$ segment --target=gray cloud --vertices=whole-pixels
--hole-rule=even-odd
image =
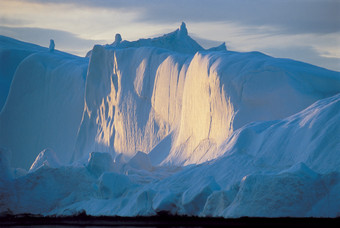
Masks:
[[[139,20],[151,23],[178,23],[179,21],[196,22],[211,22],[215,21],[224,22],[233,22],[248,26],[272,26],[277,28],[280,32],[288,34],[301,33],[317,33],[321,34],[339,32],[340,30],[340,1],[336,0],[287,0],[283,1],[277,0],[242,0],[238,1],[232,0],[169,0],[165,1],[153,0],[101,0],[97,1],[85,0],[25,0],[43,3],[62,3],[73,4],[79,7],[87,7],[110,8],[120,9],[128,11],[137,9],[141,12]]]
[[[266,40],[269,41],[272,36],[277,40],[286,37],[291,37],[289,47],[285,41],[281,46],[276,40],[277,46],[273,47],[269,42],[265,48],[260,48],[254,43],[250,48],[273,56],[290,58],[307,62],[316,65],[340,71],[340,58],[327,58],[313,48],[319,47],[318,50],[322,50],[325,40],[316,38],[324,34],[330,34],[329,37],[336,37],[336,33],[340,33],[340,1],[336,0],[244,0],[235,1],[229,0],[104,0],[93,1],[89,0],[21,0],[29,2],[38,2],[42,4],[58,3],[71,4],[70,8],[74,7],[83,8],[118,9],[122,12],[137,12],[137,18],[132,22],[144,22],[150,25],[163,25],[176,24],[184,20],[189,23],[205,22],[209,24],[217,22],[230,22],[242,29],[237,31],[236,37],[248,37],[260,35],[267,36]],[[48,46],[50,37],[55,40],[57,49],[80,55],[84,55],[96,42],[104,45],[105,41],[99,41],[82,39],[69,32],[49,29],[31,28],[18,28],[0,27],[0,34],[38,44],[44,46]],[[305,38],[311,36],[307,44],[312,46],[301,46],[301,39],[297,39],[299,43],[295,43],[294,36],[289,35],[308,34]],[[221,43],[207,40],[191,34],[200,43],[205,47],[216,46]],[[21,21],[6,21],[6,18],[0,17],[0,23],[9,26],[20,26]],[[338,39],[326,39],[327,45],[335,48],[339,46]],[[230,48],[226,39],[229,50],[237,50],[231,41]],[[270,26],[270,28],[263,27],[259,26]]]
[[[214,47],[221,45],[224,41],[218,41],[206,39],[202,38],[195,34],[190,34],[190,36],[204,48],[206,49]]]
[[[26,22],[26,21],[18,19],[3,17],[0,16],[0,25],[15,26],[20,26],[25,24]]]
[[[57,30],[50,29],[19,27],[10,27],[0,26],[0,34],[5,36],[9,36],[13,38],[40,45],[41,46],[48,47],[50,39],[54,39],[56,45],[56,49],[74,54],[83,56],[92,48],[94,44],[105,44],[105,41],[97,40],[89,40],[80,38],[73,34],[69,32]]]
[[[336,58],[324,57],[316,50],[312,47],[308,46],[289,46],[291,47],[277,48],[273,48],[273,47],[260,50],[261,51],[272,56],[277,57],[284,58],[288,58],[301,61],[329,69],[340,71],[340,58]]]

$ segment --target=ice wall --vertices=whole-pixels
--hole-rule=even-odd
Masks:
[[[183,65],[189,56],[180,54],[174,55],[164,50],[149,47],[112,50],[96,45],[92,52],[86,83],[85,98],[85,109],[77,140],[74,160],[85,157],[92,151],[100,151],[109,152],[113,154],[121,153],[131,158],[138,151],[148,152],[158,143],[173,130],[180,117],[182,92],[185,73],[180,74]]]

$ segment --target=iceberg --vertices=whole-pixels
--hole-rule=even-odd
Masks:
[[[1,99],[6,100],[0,113],[0,213],[10,212],[15,214],[28,213],[46,215],[70,215],[85,212],[90,215],[149,216],[164,213],[174,215],[235,218],[244,216],[261,217],[334,217],[340,216],[340,117],[340,73],[294,60],[276,58],[257,52],[244,53],[227,50],[225,43],[215,48],[205,49],[190,37],[186,26],[183,22],[174,32],[155,38],[125,41],[119,33],[112,44],[96,45],[83,57],[74,56],[51,48],[45,48],[4,37],[0,37],[0,65],[1,89]]]

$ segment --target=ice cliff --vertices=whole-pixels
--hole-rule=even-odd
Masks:
[[[71,214],[84,210],[91,215],[119,215],[124,216],[153,215],[159,212],[190,215],[235,217],[246,216],[318,216],[335,217],[340,215],[340,157],[340,73],[293,60],[273,58],[258,52],[243,53],[227,51],[225,44],[206,50],[189,37],[186,27],[183,23],[176,31],[157,38],[126,42],[118,33],[113,44],[103,46],[97,45],[83,58],[24,43],[5,37],[0,37],[0,75],[2,92],[1,99],[6,101],[0,114],[0,212],[9,210],[14,213]]]

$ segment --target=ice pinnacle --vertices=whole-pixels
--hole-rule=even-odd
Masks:
[[[188,31],[187,30],[186,25],[183,21],[182,23],[179,30],[179,34],[184,36],[188,35]]]
[[[115,42],[113,43],[117,43],[117,44],[121,42],[122,40],[122,38],[120,34],[118,32],[115,36]]]
[[[50,39],[49,51],[52,52],[53,52],[55,48],[55,44],[53,39]]]

